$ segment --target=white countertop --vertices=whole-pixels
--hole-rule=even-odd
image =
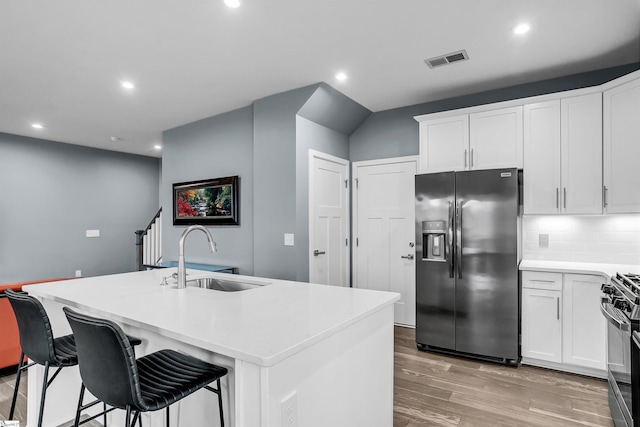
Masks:
[[[163,269],[78,279],[24,286],[23,290],[34,296],[51,299],[96,315],[100,315],[217,353],[263,366],[271,366],[374,313],[398,300],[400,296],[394,293],[261,278],[271,284],[240,292],[223,292],[194,287],[178,290],[174,282],[168,286],[160,286],[162,278],[176,272],[175,268]],[[254,281],[258,278],[220,273],[206,273],[210,276],[225,279],[244,279]],[[202,276],[202,271],[188,270],[188,274]]]
[[[550,261],[536,260],[521,260],[519,269],[525,271],[567,272],[568,273],[585,274],[602,275],[608,278],[616,273],[640,273],[640,265],[616,264],[595,263],[573,262]]]

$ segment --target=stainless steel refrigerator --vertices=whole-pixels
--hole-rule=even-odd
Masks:
[[[416,341],[419,349],[444,352],[516,365],[520,359],[519,340],[518,206],[518,169],[497,169],[416,175]]]

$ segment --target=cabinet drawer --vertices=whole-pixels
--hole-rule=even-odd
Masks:
[[[534,289],[553,290],[562,291],[562,273],[537,272],[523,271],[522,276],[522,288]]]

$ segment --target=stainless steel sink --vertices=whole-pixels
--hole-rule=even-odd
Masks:
[[[191,286],[226,292],[232,292],[243,291],[252,289],[270,284],[270,282],[242,279],[224,279],[217,277],[194,277],[188,279],[186,282],[187,286]]]

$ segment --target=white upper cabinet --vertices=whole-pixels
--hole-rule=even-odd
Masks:
[[[561,172],[560,127],[560,100],[524,105],[524,166],[523,170],[524,214],[554,214],[559,212],[560,204]]]
[[[467,169],[468,161],[469,131],[469,123],[468,114],[453,116],[440,119],[428,120],[420,122],[420,156],[421,172],[426,173],[453,171],[458,171]]]
[[[469,157],[469,163],[470,169],[489,169],[511,167],[522,167],[523,123],[523,111],[521,106],[514,107],[469,114],[469,127],[470,133],[469,142],[470,146]]]
[[[524,105],[524,214],[545,214],[564,213],[571,214],[602,213],[602,97],[600,93],[596,93],[559,100]]]
[[[420,148],[421,172],[426,173],[510,167],[522,167],[522,106],[514,107],[469,114],[464,114],[420,121]]]
[[[640,174],[638,170],[638,162],[640,158],[640,78],[604,92],[604,130],[603,134],[605,207],[606,213],[640,213]]]
[[[575,214],[596,213],[602,213],[603,190],[602,183],[602,97],[601,92],[587,95],[563,99],[561,101],[561,151],[562,173],[562,212]]]

